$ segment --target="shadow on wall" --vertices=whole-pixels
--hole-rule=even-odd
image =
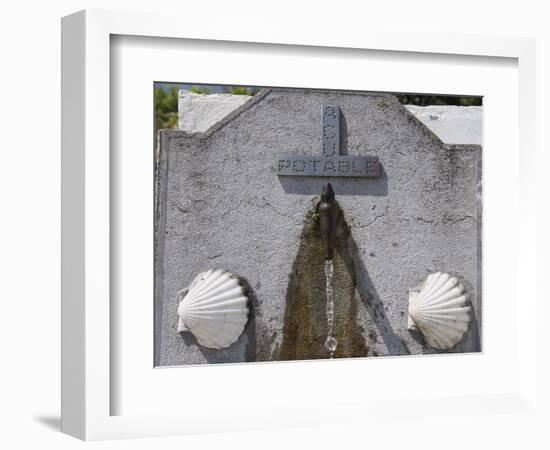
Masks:
[[[346,269],[353,281],[355,289],[372,320],[376,326],[379,334],[382,338],[387,351],[387,355],[404,355],[411,354],[406,344],[394,331],[388,318],[385,313],[384,306],[361,257],[359,249],[353,237],[341,211],[339,217],[340,222],[339,227],[343,238],[339,238],[337,250],[345,265]],[[378,356],[375,353],[370,356]]]
[[[387,350],[387,355],[393,356],[411,354],[406,342],[395,333],[385,313],[384,306],[369,275],[368,271],[360,255],[359,248],[350,233],[347,239],[338,249],[347,267],[348,271],[356,276],[356,289],[372,320],[375,324]],[[471,312],[471,318],[468,329],[460,342],[450,349],[437,349],[428,346],[422,334],[418,331],[408,331],[411,337],[423,346],[421,354],[480,352],[480,341],[478,324],[474,307]],[[465,280],[460,279],[467,292],[474,292]],[[461,278],[459,274],[454,274],[457,278]]]
[[[375,356],[387,356],[410,355],[411,351],[404,339],[395,332],[390,321],[385,312],[384,305],[362,259],[360,250],[351,233],[341,209],[339,208],[337,250],[334,261],[335,328],[338,345],[335,358]],[[328,330],[325,309],[326,302],[324,268],[324,249],[315,212],[314,206],[306,215],[300,241],[299,249],[289,279],[286,297],[286,304],[282,343],[275,355],[274,360],[289,360],[320,359],[329,357],[324,345]],[[452,349],[441,350],[429,347],[420,333],[410,332],[411,337],[423,346],[421,354],[471,352],[480,351],[478,327],[474,309],[469,328],[462,340]],[[368,348],[366,337],[370,332],[357,324],[358,301],[361,301],[384,344],[386,350],[384,355],[379,355]],[[465,283],[466,291],[473,291]]]
[[[243,276],[238,278],[249,299],[249,319],[243,333],[237,341],[227,349],[213,350],[198,346],[205,359],[211,363],[324,359],[330,356],[324,345],[328,331],[325,308],[326,302],[324,264],[324,244],[321,238],[316,208],[319,198],[315,198],[305,217],[297,254],[292,266],[287,288],[282,341],[275,351],[271,352],[272,341],[265,332],[257,328],[262,325],[256,319],[258,300],[253,288]],[[337,246],[334,261],[335,332],[338,344],[335,354],[336,358],[409,355],[410,351],[406,343],[393,329],[376,288],[362,259],[360,250],[350,231],[339,205]],[[422,354],[441,353],[480,352],[478,325],[474,309],[467,334],[453,349],[441,350],[428,347],[422,335],[417,332],[410,332],[411,337],[422,345]],[[379,355],[367,347],[366,336],[372,334],[357,323],[359,300],[363,304],[386,348],[385,355]],[[179,333],[186,345],[197,345],[196,339],[189,333]],[[463,281],[467,290],[471,292],[471,287]]]
[[[335,191],[339,195],[355,195],[386,196],[388,193],[388,178],[386,173],[382,164],[380,164],[380,176],[376,178],[331,178],[309,177],[279,176],[279,181],[284,191],[289,194],[298,194],[317,195],[322,189],[326,181],[330,181]]]
[[[324,347],[327,331],[325,307],[326,303],[324,268],[324,250],[314,206],[306,215],[300,241],[299,249],[289,279],[286,297],[286,307],[282,343],[275,355],[276,360],[295,360],[329,358],[328,353]],[[385,344],[388,355],[401,355],[410,354],[409,349],[394,331],[384,311],[383,305],[364,264],[361,259],[359,249],[351,234],[342,212],[339,207],[337,250],[334,261],[335,328],[338,344],[335,354],[335,358],[378,356],[374,353],[370,352],[365,339],[366,330],[357,324],[358,300],[362,301]]]
[[[325,308],[326,302],[324,266],[324,248],[316,215],[316,206],[307,211],[300,239],[299,248],[290,273],[287,290],[282,342],[274,355],[274,360],[303,360],[328,358],[329,354],[324,345],[328,331]],[[335,332],[338,344],[335,354],[335,358],[361,357],[367,356],[368,350],[363,335],[364,329],[357,324],[358,305],[355,299],[355,285],[353,277],[346,269],[346,264],[340,256],[334,255],[334,276]]]

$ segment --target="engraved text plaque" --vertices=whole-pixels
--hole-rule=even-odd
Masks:
[[[341,177],[380,177],[380,166],[378,157],[372,156],[349,156],[340,154],[340,108],[336,106],[324,106],[322,110],[322,154],[318,156],[308,156],[282,155],[278,156],[277,174],[283,176],[308,176]]]

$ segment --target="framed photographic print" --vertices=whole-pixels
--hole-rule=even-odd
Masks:
[[[456,104],[481,105],[481,97],[446,97],[298,88],[271,88],[157,83],[155,104],[178,97],[179,130],[160,130],[155,175],[155,260],[156,362],[158,366],[388,356],[481,351],[481,143],[482,107]],[[431,106],[402,105],[399,100],[437,103]],[[444,135],[445,120],[449,130],[460,129],[465,135]],[[413,115],[427,116],[427,126]],[[430,129],[435,122],[440,138]]]
[[[534,249],[534,221],[528,199],[533,158],[532,140],[534,45],[530,39],[468,36],[403,34],[374,30],[358,35],[342,32],[327,35],[320,24],[303,33],[261,34],[222,27],[208,31],[192,23],[184,27],[171,15],[85,11],[63,18],[63,431],[83,439],[102,439],[381,420],[391,422],[410,415],[423,418],[498,414],[504,406],[518,415],[528,412],[535,393],[535,356],[521,344],[536,334],[535,318],[526,311],[536,302],[527,255]],[[521,309],[517,287],[522,285]]]

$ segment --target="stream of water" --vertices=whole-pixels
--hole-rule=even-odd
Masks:
[[[327,338],[325,342],[325,347],[329,352],[330,358],[333,358],[337,345],[337,341],[334,335],[334,307],[333,284],[333,279],[334,269],[332,260],[325,260],[325,267],[324,265],[326,284],[326,315],[328,330]]]

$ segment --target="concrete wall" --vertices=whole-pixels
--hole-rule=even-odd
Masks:
[[[432,131],[444,142],[450,144],[469,144],[482,145],[482,127],[483,123],[482,118],[482,107],[474,106],[469,107],[448,105],[423,107],[412,105],[404,106],[418,119]]]
[[[337,104],[342,109],[343,145],[348,154],[379,155],[383,176],[377,179],[330,179],[350,233],[341,240],[335,261],[336,319],[337,336],[341,344],[336,356],[374,356],[434,353],[421,336],[407,331],[408,289],[419,285],[430,272],[446,271],[457,276],[468,290],[476,313],[466,337],[451,352],[478,351],[481,328],[481,147],[476,145],[446,145],[390,95],[276,89],[264,90],[205,132],[192,134],[173,130],[161,131],[155,306],[157,322],[156,364],[171,365],[324,357],[321,346],[326,336],[322,266],[312,209],[325,179],[276,176],[276,154],[318,155],[321,146],[320,115],[323,104]],[[200,348],[192,336],[177,333],[176,291],[186,286],[197,273],[212,268],[223,268],[247,279],[254,293],[254,314],[240,340],[228,349],[217,351]],[[290,349],[299,342],[305,342],[296,352]]]
[[[180,90],[178,97],[178,129],[188,132],[204,132],[221,120],[234,110],[247,101],[249,97],[245,95],[219,94],[197,94],[184,90]]]
[[[410,112],[445,143],[450,144],[469,144],[482,145],[482,107],[473,106],[465,107],[449,105],[435,105],[422,107],[413,105],[404,105]],[[227,94],[197,94],[183,90],[179,92],[178,113],[178,129],[191,133],[204,132],[221,120],[248,100],[248,96]]]

